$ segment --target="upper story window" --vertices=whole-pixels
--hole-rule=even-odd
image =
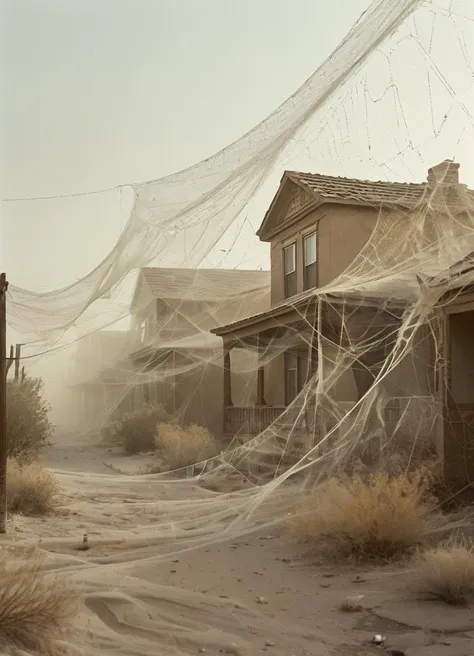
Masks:
[[[315,231],[305,236],[303,240],[303,252],[304,260],[303,264],[304,286],[304,290],[308,290],[317,287],[318,282],[317,279],[317,232]]]
[[[296,256],[296,243],[293,243],[283,248],[284,280],[284,288],[285,298],[289,298],[297,293]]]
[[[139,329],[140,342],[145,344],[146,334],[146,330],[147,324],[146,319],[145,319],[140,322]]]

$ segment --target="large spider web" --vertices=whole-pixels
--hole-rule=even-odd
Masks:
[[[131,215],[113,250],[93,271],[72,285],[42,293],[11,286],[8,302],[9,324],[23,338],[26,361],[39,368],[58,355],[71,358],[73,350],[130,315],[131,291],[140,268],[150,266],[199,269],[211,253],[226,251],[224,262],[236,263],[255,231],[285,169],[403,182],[424,182],[429,167],[451,157],[460,163],[461,181],[468,184],[473,176],[469,144],[473,136],[473,13],[467,2],[445,0],[438,3],[381,0],[373,3],[338,47],[302,87],[262,123],[213,157],[165,178],[104,192],[131,199]],[[237,433],[228,448],[211,463],[198,463],[186,473],[194,480],[241,472],[254,486],[243,491],[201,499],[170,499],[164,506],[162,523],[145,528],[150,546],[168,534],[183,547],[249,531],[263,518],[277,522],[291,497],[283,483],[300,472],[308,471],[320,481],[376,448],[382,460],[395,450],[407,454],[407,464],[419,445],[433,450],[439,409],[435,376],[439,335],[432,320],[433,309],[449,286],[442,272],[474,250],[471,195],[462,187],[454,205],[445,199],[441,185],[432,189],[415,208],[404,212],[381,211],[368,241],[349,266],[306,298],[314,311],[308,316],[301,309],[303,326],[268,343],[261,364],[270,368],[294,341],[318,348],[317,367],[295,399],[268,428],[249,438]],[[232,284],[215,286],[212,304],[197,278],[189,290],[189,299],[207,302],[206,312],[198,311],[184,299],[178,305],[171,290],[168,298],[174,314],[185,318],[190,328],[185,336],[174,333],[173,319],[140,346],[172,352],[186,339],[186,363],[174,363],[172,375],[196,381],[208,367],[222,368],[222,342],[208,331],[264,309],[269,305],[269,282],[262,277],[240,298]],[[82,432],[98,430],[135,390],[149,384],[156,390],[169,383],[170,367],[124,366],[136,344],[125,338],[105,358],[102,346],[83,365],[81,381],[103,386],[102,369],[112,372],[116,382],[104,405],[78,427]],[[256,350],[247,346],[236,367],[242,382],[241,405],[252,405],[255,393]],[[374,358],[373,379],[359,399],[351,375],[355,366]],[[371,315],[379,318],[361,330],[359,321],[361,299],[365,299]],[[419,278],[440,276],[440,285],[428,289],[419,284]],[[387,408],[397,398],[397,415],[388,432]],[[268,466],[266,479],[255,475],[255,466],[264,461]],[[161,486],[163,476],[156,474],[139,478]],[[323,329],[319,318],[325,311],[333,333]],[[191,404],[199,386],[194,385],[186,404]],[[341,385],[351,390],[340,396]],[[463,282],[471,283],[469,272]]]

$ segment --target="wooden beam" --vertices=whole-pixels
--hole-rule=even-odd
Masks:
[[[6,533],[7,508],[7,491],[6,487],[7,465],[7,425],[6,421],[7,417],[6,398],[7,385],[6,380],[6,362],[6,296],[8,285],[5,272],[0,274],[0,534]]]
[[[224,351],[224,355],[223,386],[224,408],[233,406],[232,397],[231,374],[231,363],[230,354],[231,350],[227,347]]]
[[[264,367],[261,363],[261,359],[262,347],[260,339],[260,335],[258,338],[257,351],[258,366],[257,373],[257,406],[266,406],[265,395],[265,372]]]
[[[20,371],[21,349],[22,344],[16,344],[15,351],[15,364],[14,377],[15,383],[19,384],[20,378]]]

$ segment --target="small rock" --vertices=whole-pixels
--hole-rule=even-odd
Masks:
[[[256,602],[259,604],[264,605],[268,604],[268,600],[265,597],[261,596],[257,598]]]
[[[267,640],[265,643],[266,648],[267,647],[271,647],[275,646],[275,643],[272,641],[271,640]]]
[[[202,654],[206,653],[206,649],[204,648],[199,648],[198,653]]]
[[[84,536],[83,534],[83,538],[82,542],[77,548],[78,550],[85,551],[90,549],[90,546],[88,542],[88,536],[85,532]]]

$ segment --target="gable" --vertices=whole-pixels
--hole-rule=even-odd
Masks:
[[[154,298],[149,286],[143,274],[143,270],[140,270],[135,286],[130,309],[133,314],[139,313],[149,306],[153,299]]]
[[[309,191],[285,174],[281,181],[280,186],[271,203],[257,234],[262,241],[267,241],[274,232],[277,231],[279,226],[300,218],[308,211],[315,208],[318,203],[316,195]]]
[[[315,199],[312,195],[297,184],[293,183],[293,188],[290,199],[289,203],[284,216],[280,217],[280,222],[286,218],[289,218],[296,213],[297,213],[308,205],[313,203]]]

